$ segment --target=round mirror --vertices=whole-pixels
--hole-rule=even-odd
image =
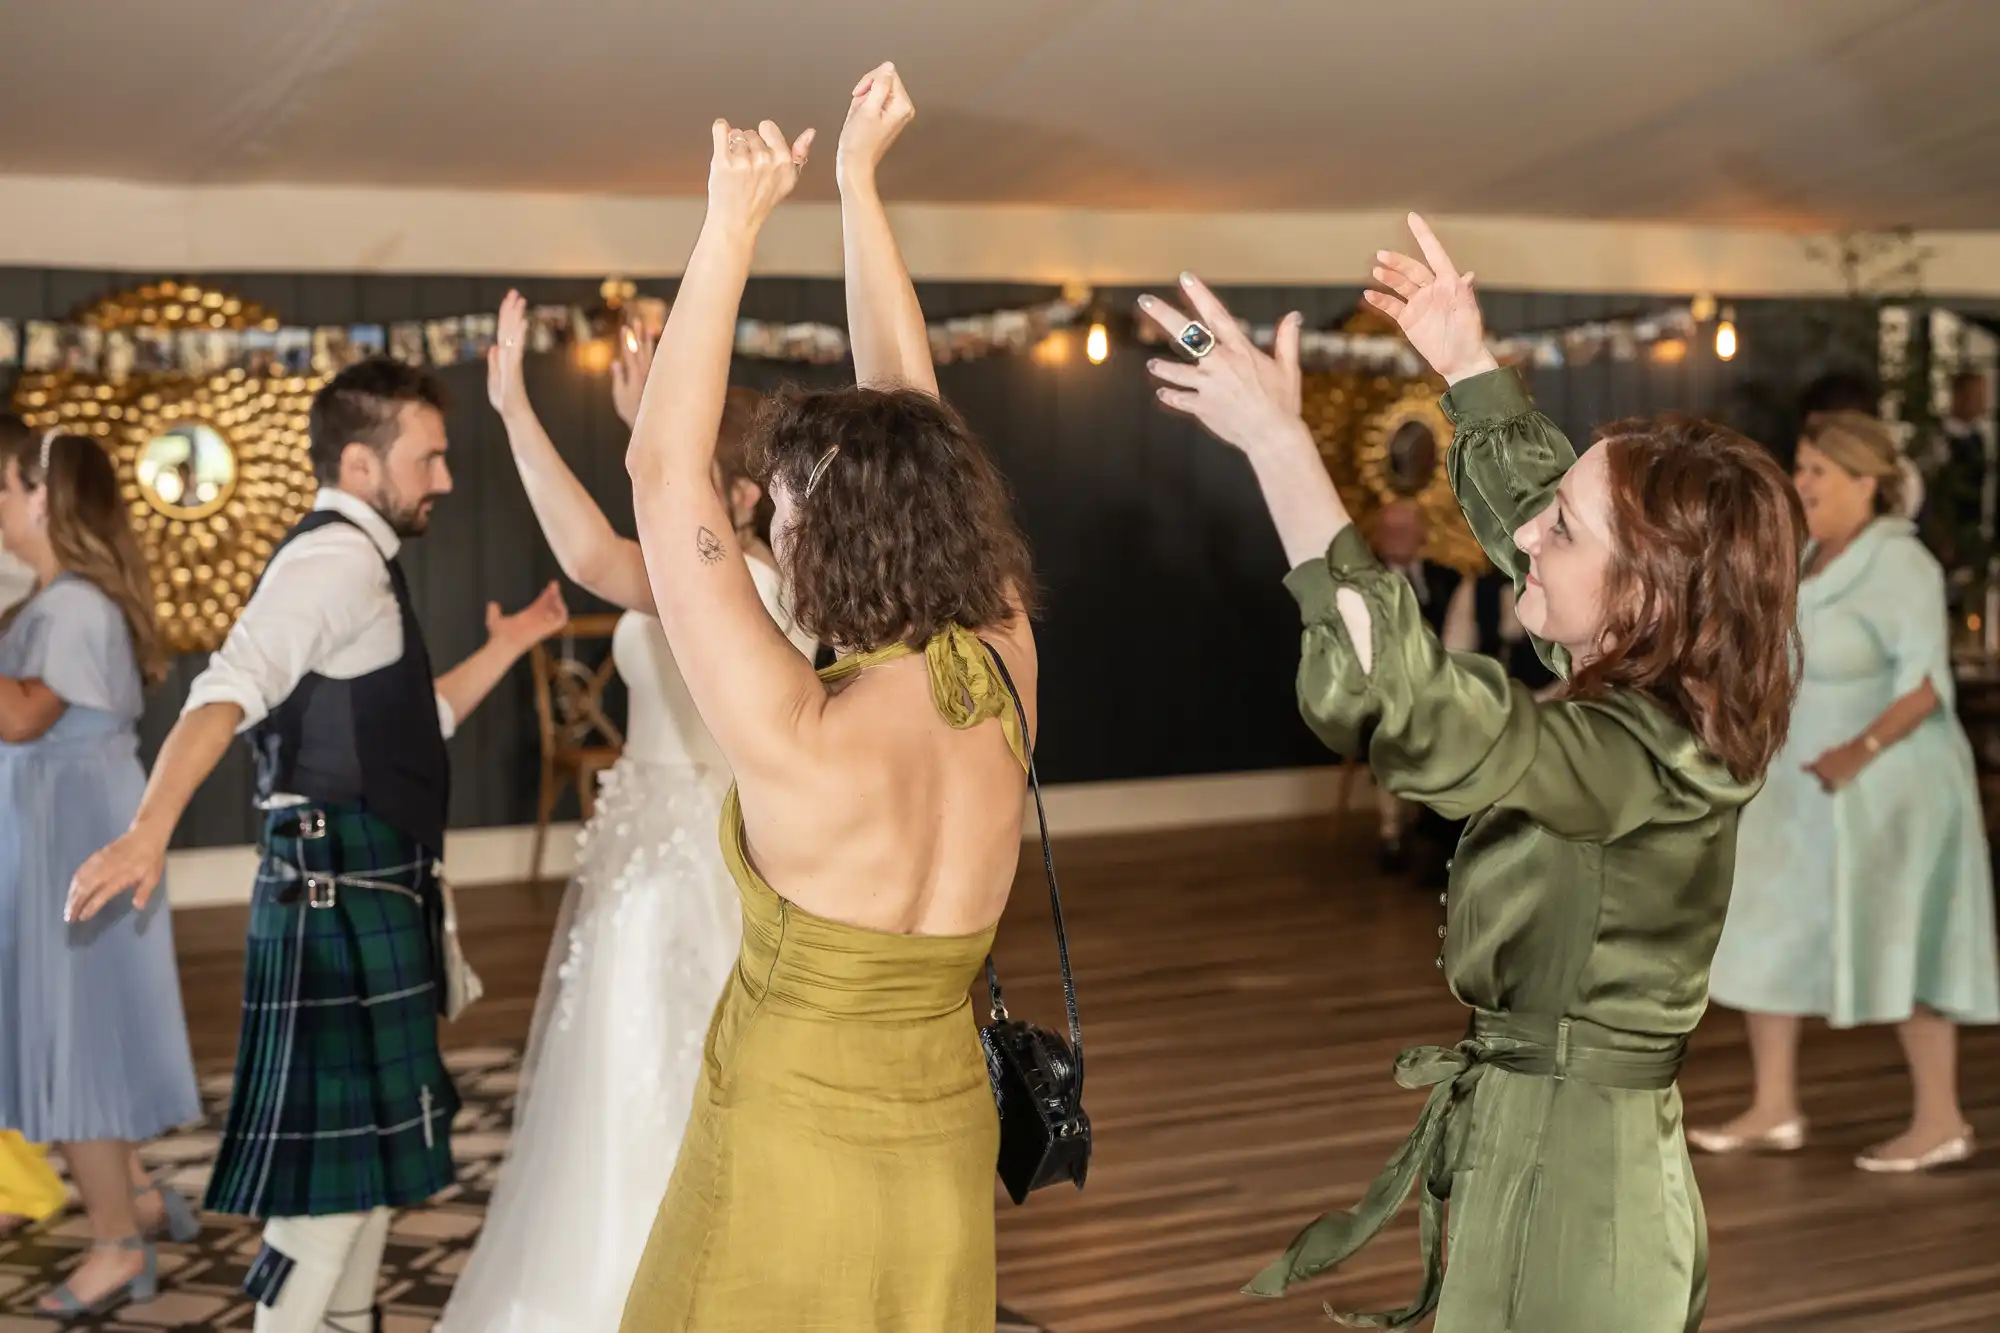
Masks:
[[[228,501],[237,481],[237,460],[233,449],[221,434],[209,425],[195,422],[176,422],[150,438],[138,452],[135,461],[136,479],[149,505],[171,519],[190,520],[214,514]]]
[[[1387,478],[1392,489],[1402,496],[1415,496],[1426,488],[1435,476],[1438,460],[1438,441],[1430,426],[1425,421],[1413,419],[1402,423],[1391,437],[1387,447]]]

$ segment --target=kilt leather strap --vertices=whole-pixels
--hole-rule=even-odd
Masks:
[[[298,875],[298,884],[289,885],[274,897],[277,902],[289,906],[298,903],[302,895],[307,907],[314,909],[330,909],[337,905],[339,889],[346,888],[398,894],[421,904],[424,900],[420,893],[405,886],[362,877],[303,871],[290,863],[275,857]]]

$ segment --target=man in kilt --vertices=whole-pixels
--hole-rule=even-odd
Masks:
[[[320,487],[314,510],[283,540],[224,646],[193,684],[183,713],[163,746],[132,829],[82,867],[71,890],[70,913],[83,919],[128,890],[144,902],[161,878],[170,835],[193,793],[241,732],[255,753],[262,853],[249,920],[242,1024],[229,1117],[205,1202],[209,1210],[266,1218],[265,1243],[244,1284],[258,1300],[258,1333],[364,1333],[379,1325],[374,1289],[391,1209],[423,1202],[454,1179],[448,1133],[460,1101],[440,1058],[436,1025],[446,997],[439,874],[450,784],[446,739],[531,645],[560,629],[568,617],[555,585],[515,617],[487,608],[488,643],[452,671],[434,678],[398,555],[402,541],[425,532],[433,503],[451,489],[441,387],[430,374],[378,357],[342,371],[313,400],[309,448]]]

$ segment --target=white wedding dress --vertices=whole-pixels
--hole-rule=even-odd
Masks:
[[[478,1240],[436,1333],[616,1333],[630,1284],[672,1170],[690,1108],[710,1016],[738,950],[741,926],[737,893],[721,859],[717,829],[731,775],[688,694],[657,619],[628,612],[615,629],[612,655],[630,696],[625,748],[603,779],[593,816],[579,837],[577,872],[567,891],[533,1020],[509,1153]],[[764,603],[792,643],[810,659],[815,643],[791,623],[776,571],[753,559],[749,565]]]

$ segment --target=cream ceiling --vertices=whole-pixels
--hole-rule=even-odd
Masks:
[[[645,195],[699,194],[713,116],[835,131],[854,77],[883,57],[903,68],[921,112],[884,181],[899,200],[1216,211],[1429,209],[1444,213],[1819,227],[2000,228],[2000,0],[1236,0],[710,0],[145,0],[0,0],[0,175],[98,177],[184,186],[290,183]],[[805,192],[828,198],[830,151]]]

